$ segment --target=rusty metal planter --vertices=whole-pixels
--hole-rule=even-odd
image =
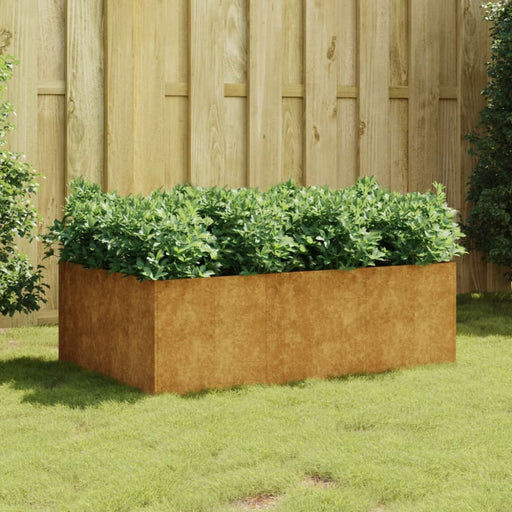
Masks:
[[[59,359],[76,363],[86,369],[100,372],[150,393],[167,391],[181,393],[253,383],[280,383],[314,377],[340,376],[353,373],[380,372],[390,369],[455,360],[455,264],[369,268],[346,271],[335,270],[165,281],[140,281],[101,270],[87,270],[78,265],[64,263],[60,265]]]

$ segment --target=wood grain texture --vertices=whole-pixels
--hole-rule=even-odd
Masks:
[[[166,131],[166,141],[163,148],[165,169],[165,183],[167,187],[186,182],[189,176],[188,147],[188,64],[189,60],[188,47],[188,0],[171,0],[164,3],[164,18],[166,26],[164,58],[165,70],[165,96],[176,96],[166,98],[164,105],[164,120]],[[172,90],[169,86],[177,83],[179,90]]]
[[[272,185],[282,181],[282,143],[282,54],[275,49],[281,48],[282,6],[280,0],[269,0],[265,2],[252,0],[249,5],[249,74],[248,163],[248,185],[265,189]]]
[[[61,81],[64,85],[66,78],[66,47],[67,43],[66,30],[66,13],[68,0],[32,0],[29,8],[38,10],[39,23],[38,79],[40,83]]]
[[[283,0],[282,25],[282,35],[281,39],[282,49],[282,96],[282,180],[292,179],[299,184],[304,183],[303,166],[303,131],[304,103],[302,99],[304,95],[303,77],[304,71],[303,42],[303,6],[301,0]]]
[[[389,115],[389,2],[385,0],[359,0],[357,13],[358,21],[359,55],[358,54],[359,84],[358,109],[360,127],[359,134],[359,175],[374,175],[381,186],[389,187],[391,182],[389,160],[388,139],[382,135],[388,133]]]
[[[328,185],[334,188],[338,187],[337,160],[337,45],[336,14],[337,0],[327,0],[321,3],[313,0],[306,0],[304,17],[305,33],[305,110],[304,156],[305,182],[308,185]]]
[[[435,177],[435,181],[444,184],[448,204],[453,208],[460,209],[461,205],[460,188],[460,173],[458,172],[460,151],[458,145],[460,138],[460,128],[458,114],[457,102],[452,100],[439,100],[439,127],[438,172]]]
[[[440,50],[440,19],[444,3],[440,0],[431,0],[423,2],[418,2],[411,0],[409,4],[409,16],[411,40],[411,45],[409,77],[409,184],[410,190],[424,192],[429,190],[438,173],[438,153]]]
[[[337,8],[337,58],[336,62],[337,68],[337,148],[337,187],[346,187],[352,185],[358,178],[358,166],[357,159],[358,139],[357,90],[357,2],[353,0],[339,0]]]
[[[53,224],[54,218],[61,218],[66,186],[65,159],[66,149],[66,105],[64,97],[54,96],[40,96],[38,102],[38,162],[39,170],[45,177],[41,182],[41,186],[38,196],[39,200],[38,207],[44,226]],[[42,244],[38,244],[38,261],[45,265],[44,277],[45,281],[50,287],[46,294],[47,302],[37,314],[38,322],[45,318],[49,321],[56,322],[56,311],[58,307],[58,277],[57,258],[44,259],[44,248]],[[48,311],[52,311],[52,317],[48,317]]]
[[[442,4],[442,13],[439,19],[439,45],[440,52],[439,79],[440,87],[456,87],[458,83],[458,47],[457,42],[460,36],[459,33],[460,27],[457,22],[457,13],[459,0],[444,0]]]
[[[135,190],[134,173],[135,91],[134,71],[135,63],[133,56],[135,51],[133,38],[134,24],[134,0],[119,0],[115,2],[107,1],[105,5],[105,25],[106,29],[105,44],[105,98],[106,131],[105,136],[105,171],[104,182],[107,190],[117,190],[120,194],[125,194]]]
[[[247,83],[248,47],[248,0],[224,0],[224,14],[226,30],[226,38],[224,52],[224,82],[240,84]]]
[[[225,99],[225,164],[218,178],[218,185],[223,186],[236,187],[234,188],[247,186],[247,151],[248,147],[247,138],[247,98],[231,97]]]
[[[134,129],[134,187],[132,191],[137,193],[148,194],[157,189],[166,185],[166,164],[163,156],[165,152],[164,147],[167,140],[164,122],[165,103],[165,68],[164,59],[165,37],[164,0],[145,0],[137,2],[134,31],[135,51],[134,81],[135,97],[134,114],[135,118]]]
[[[190,42],[189,83],[190,94],[189,98],[190,176],[191,183],[204,186],[219,184],[225,165],[225,141],[224,68],[225,24],[223,1],[219,0],[191,0],[189,7],[189,38]]]
[[[389,11],[389,26],[390,34],[389,38],[390,66],[390,86],[407,86],[408,82],[409,48],[408,40],[409,36],[408,30],[409,0],[391,0]]]
[[[246,98],[247,94],[248,42],[248,0],[224,0],[224,15],[226,26],[226,38],[224,54],[224,68],[225,150],[225,161],[222,173],[219,177],[219,184],[235,187],[245,186],[247,182],[247,149],[248,103]],[[246,93],[240,96],[233,94],[239,91]]]
[[[337,115],[338,131],[337,173],[338,171],[337,183],[340,188],[347,187],[353,185],[359,176],[358,165],[358,147],[359,127],[357,109],[357,103],[355,99],[338,99]]]
[[[357,56],[358,52],[357,39],[357,0],[339,0],[337,3],[337,9],[333,16],[336,16],[337,30],[337,58],[336,62],[337,66],[337,80],[338,86],[350,86],[357,87]],[[338,88],[338,98],[339,96],[339,87]]]
[[[461,137],[460,130],[460,111],[457,90],[454,99],[443,99],[443,93],[448,88],[456,88],[458,83],[458,68],[457,41],[459,37],[460,26],[457,22],[457,0],[444,1],[444,9],[440,21],[439,43],[440,55],[439,81],[440,85],[439,116],[438,170],[434,180],[444,184],[446,188],[447,201],[450,206],[459,210],[461,206],[460,187],[460,160],[460,151],[459,142]]]
[[[37,89],[39,95],[49,95],[66,96],[66,83],[63,79],[62,81],[58,81],[50,82],[39,82]]]
[[[302,121],[304,108],[302,99],[292,98],[283,98],[282,116],[283,120],[282,125],[282,172],[281,179],[284,181],[291,179],[297,184],[303,184],[304,180],[303,157],[303,125]]]
[[[408,189],[408,103],[406,99],[395,99],[390,100],[389,113],[390,118],[389,129],[389,140],[390,176],[390,188],[401,193],[406,193]]]
[[[409,55],[409,37],[408,28],[409,6],[408,0],[391,0],[389,14],[389,56],[390,72],[389,81],[390,85],[389,92],[389,131],[388,138],[390,169],[390,189],[405,193],[408,189],[408,101],[409,91],[408,87]]]
[[[66,101],[67,105],[66,146],[67,150],[66,175],[65,179],[66,183],[79,176],[83,176],[93,182],[103,184],[104,148],[104,96],[103,21],[103,0],[78,0],[67,4],[67,38],[66,43],[67,53],[67,90]]]
[[[39,181],[41,186],[38,196],[38,207],[42,220],[41,230],[53,223],[54,219],[61,216],[66,186],[66,81],[67,25],[66,14],[67,4],[66,0],[46,0],[38,2],[39,27],[38,64],[38,114],[37,118],[38,158],[38,170],[45,177]],[[44,259],[44,247],[38,242],[38,261],[45,266],[44,275],[45,282],[50,286],[46,293],[47,301],[36,314],[37,324],[57,321],[58,295],[58,273],[55,259]]]

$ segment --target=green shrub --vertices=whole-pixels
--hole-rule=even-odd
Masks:
[[[21,154],[8,151],[2,148],[6,143],[7,133],[13,129],[8,117],[14,110],[8,102],[0,102],[0,315],[12,315],[16,312],[27,313],[39,309],[39,303],[44,300],[45,286],[42,282],[42,267],[33,268],[25,255],[17,252],[16,240],[20,238],[30,239],[37,224],[38,214],[28,198],[37,191],[37,175]],[[0,54],[0,101],[5,88],[5,84],[11,77],[14,63],[14,58]]]
[[[464,252],[458,241],[462,235],[455,221],[455,212],[446,205],[442,186],[436,185],[433,193],[401,195],[379,188],[374,178],[366,177],[347,189],[331,191],[323,187],[299,187],[290,182],[275,186],[264,192],[248,188],[238,189],[204,188],[182,185],[168,191],[159,190],[147,197],[132,195],[122,197],[114,193],[103,193],[99,186],[80,179],[73,181],[62,220],[57,220],[44,238],[48,255],[58,252],[60,260],[81,264],[88,268],[99,268],[152,280],[325,269],[348,269],[378,265],[425,264],[447,261]]]
[[[492,53],[491,60],[488,64],[489,86],[482,92],[488,103],[481,113],[478,125],[468,138],[472,143],[472,153],[478,156],[478,162],[470,179],[470,186],[467,199],[474,206],[463,228],[470,238],[471,247],[482,251],[489,261],[509,268],[512,275],[512,2],[495,2],[488,5],[488,18],[492,23]]]

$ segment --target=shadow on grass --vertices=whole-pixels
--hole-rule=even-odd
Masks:
[[[63,405],[72,408],[81,408],[94,407],[109,401],[133,403],[145,397],[141,391],[128,387],[100,374],[83,370],[71,363],[28,357],[22,357],[0,362],[0,385],[8,384],[12,389],[25,392],[22,402],[46,406]]]
[[[236,385],[225,388],[208,388],[203,390],[187,393],[180,396],[185,399],[199,400],[210,396],[234,393],[239,394],[247,394],[253,389],[265,387],[266,388],[275,387],[283,389],[292,388],[302,389],[310,387],[319,381],[330,382],[339,382],[355,380],[374,380],[395,378],[401,369],[392,369],[376,373],[358,373],[320,378],[310,378],[302,380],[292,380],[281,384],[259,383],[244,385]]]

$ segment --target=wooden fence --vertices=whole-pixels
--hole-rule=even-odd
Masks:
[[[374,173],[381,185],[400,191],[428,190],[434,180],[446,184],[449,204],[465,213],[465,185],[474,165],[463,136],[474,126],[483,105],[480,93],[486,82],[485,62],[488,57],[488,31],[477,0],[0,0],[0,30],[11,35],[9,45],[0,50],[14,55],[22,61],[9,88],[9,98],[19,112],[10,146],[26,153],[28,158],[45,176],[36,202],[46,224],[59,215],[69,180],[82,174],[111,190],[142,193],[186,181],[201,185],[266,186],[291,178],[306,185],[321,183],[340,188],[351,184],[360,176]],[[458,265],[458,291],[511,289],[499,270],[481,262],[478,255],[466,256]],[[47,262],[48,304],[38,314],[2,321],[5,326],[56,321],[57,275],[55,262]],[[24,246],[34,261],[42,261],[41,246]]]

